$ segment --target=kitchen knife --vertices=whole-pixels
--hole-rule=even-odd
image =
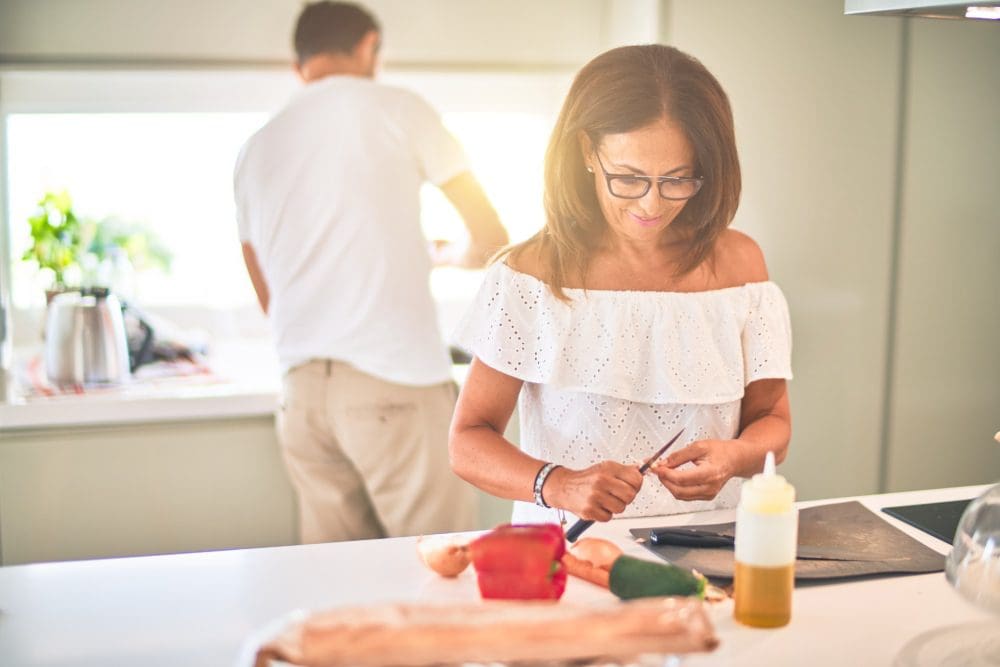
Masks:
[[[645,474],[651,466],[654,463],[661,457],[680,436],[685,431],[682,427],[668,442],[642,464],[639,469],[640,474]],[[594,522],[593,520],[584,520],[580,519],[566,532],[566,539],[571,543],[576,541],[585,530],[591,526]]]
[[[651,530],[649,536],[650,542],[660,546],[678,546],[696,548],[734,548],[734,537],[726,533],[692,528],[672,527]],[[876,555],[835,548],[800,545],[797,548],[796,558],[807,560],[870,561],[890,561],[895,559]]]

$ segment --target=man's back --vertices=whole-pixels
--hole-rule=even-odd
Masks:
[[[436,239],[432,246],[434,263],[475,267],[508,239],[484,191],[467,167],[464,155],[435,112],[416,95],[373,82],[381,38],[379,24],[368,10],[352,2],[317,0],[304,5],[294,29],[295,73],[306,85],[273,120],[248,140],[236,164],[235,192],[242,253],[260,306],[269,316],[284,370],[281,406],[274,419],[284,462],[297,496],[300,538],[305,543],[468,530],[474,526],[476,510],[471,488],[451,472],[448,459],[448,430],[457,395],[428,287],[431,251],[420,233],[419,192],[422,182],[434,183],[454,205],[469,232],[466,244]]]
[[[330,76],[305,86],[286,107],[247,142],[236,167],[235,186],[241,239],[254,245],[270,292],[269,312],[281,362],[286,369],[312,358],[337,358],[373,375],[404,384],[430,384],[448,379],[448,364],[428,286],[429,259],[419,223],[419,190],[424,180],[441,185],[468,168],[461,149],[443,128],[436,113],[416,95],[357,76]]]

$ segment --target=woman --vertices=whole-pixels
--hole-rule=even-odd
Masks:
[[[456,333],[456,341],[475,355],[450,428],[450,453],[454,472],[486,492],[515,500],[514,522],[553,521],[563,510],[583,519],[607,521],[614,515],[647,516],[735,506],[741,479],[761,470],[768,450],[783,460],[791,434],[786,380],[790,378],[790,328],[785,297],[769,279],[762,253],[752,238],[727,228],[737,209],[741,180],[730,105],[719,83],[697,60],[669,46],[647,45],[612,49],[587,64],[575,78],[551,137],[545,164],[546,226],[530,240],[506,250],[489,270],[476,302]],[[683,433],[666,457],[650,469],[656,478],[645,481],[637,466],[683,427]],[[520,395],[521,450],[502,436]]]

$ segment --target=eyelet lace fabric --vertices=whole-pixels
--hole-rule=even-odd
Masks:
[[[453,342],[492,368],[525,381],[519,398],[520,446],[527,454],[577,470],[608,459],[639,464],[684,426],[685,431],[671,452],[703,439],[732,439],[738,435],[740,406],[746,384],[765,378],[791,379],[791,330],[787,304],[781,290],[771,281],[702,292],[654,292],[566,289],[570,302],[559,301],[541,280],[497,262],[488,269],[478,295],[453,335]],[[647,475],[640,492],[621,517],[650,516],[736,506],[741,480],[731,479],[713,501],[684,502],[676,500],[654,475]],[[516,501],[512,520],[520,522],[555,521],[555,511]]]

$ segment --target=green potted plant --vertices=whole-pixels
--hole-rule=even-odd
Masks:
[[[66,289],[66,272],[77,264],[77,260],[82,244],[82,234],[81,223],[73,211],[71,200],[67,192],[57,193],[46,193],[38,204],[38,211],[28,219],[31,229],[32,244],[22,256],[22,260],[36,262],[40,270],[51,272],[53,276],[51,286],[47,292],[50,300],[52,294]]]
[[[142,225],[109,218],[99,221],[79,216],[74,212],[68,191],[47,192],[38,203],[38,211],[28,219],[31,230],[32,244],[21,257],[26,261],[34,261],[40,269],[52,274],[51,286],[47,291],[47,301],[57,292],[81,287],[85,283],[89,286],[116,287],[108,282],[115,269],[111,265],[126,262],[130,268],[140,271],[153,268],[169,271],[172,255],[153,233]]]

